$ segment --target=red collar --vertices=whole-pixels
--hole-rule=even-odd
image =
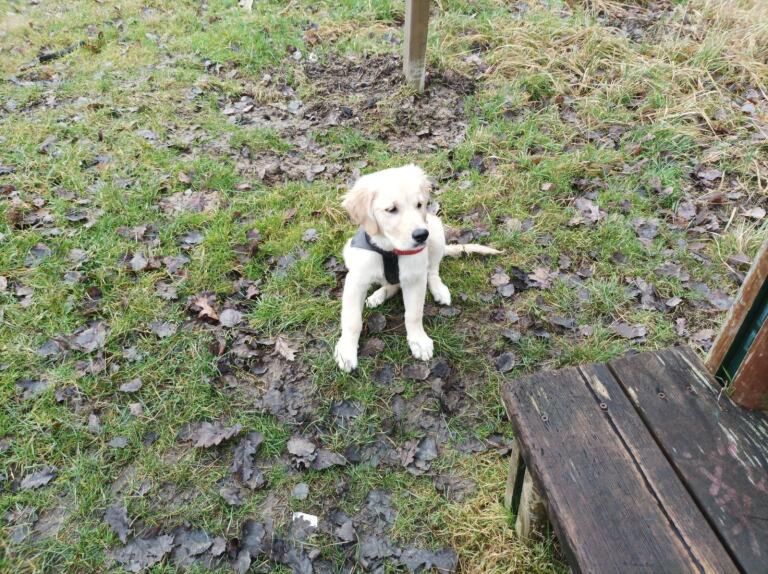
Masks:
[[[408,250],[404,250],[394,249],[390,251],[383,249],[374,243],[368,233],[361,227],[360,227],[357,234],[353,238],[351,244],[354,247],[371,250],[380,254],[383,256],[399,255],[412,255],[420,253],[426,246],[425,244],[416,249]]]
[[[423,250],[425,246],[419,247],[421,248],[410,250],[402,250],[394,249],[393,251],[396,255],[400,256],[407,255],[413,255],[419,253]]]

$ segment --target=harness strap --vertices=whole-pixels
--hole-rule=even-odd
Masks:
[[[387,251],[382,249],[373,243],[370,237],[361,226],[351,241],[351,246],[354,247],[371,251],[378,253],[383,258],[384,271],[384,275],[387,282],[393,285],[399,284],[399,259],[397,251]],[[421,252],[421,249],[415,251],[401,252],[404,255]]]

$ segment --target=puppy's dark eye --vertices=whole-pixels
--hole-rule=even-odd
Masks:
[[[392,207],[386,209],[387,212],[390,213],[397,213],[398,210],[396,206],[392,206]]]
[[[423,204],[424,203],[420,202],[417,204],[417,208],[420,209],[422,208]]]

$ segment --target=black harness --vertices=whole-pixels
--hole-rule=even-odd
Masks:
[[[382,256],[384,267],[384,273],[386,281],[392,285],[396,285],[400,283],[399,276],[399,264],[398,260],[399,256],[393,251],[388,251],[384,250],[372,243],[370,236],[365,231],[361,226],[350,243],[352,247],[363,249],[375,252]]]

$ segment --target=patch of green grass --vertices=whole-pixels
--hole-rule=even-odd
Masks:
[[[627,352],[686,342],[675,321],[685,318],[689,332],[715,327],[723,314],[710,313],[696,283],[734,293],[731,255],[753,256],[766,236],[766,224],[743,217],[741,207],[764,205],[765,146],[753,140],[755,117],[737,110],[747,88],[764,92],[766,34],[751,8],[726,0],[668,12],[664,29],[647,27],[640,38],[624,38],[604,22],[622,20],[621,5],[532,5],[525,12],[500,0],[442,2],[433,12],[429,40],[430,73],[474,77],[474,92],[462,101],[466,136],[456,145],[402,152],[377,135],[399,125],[398,106],[415,94],[398,88],[374,106],[366,122],[314,128],[298,141],[290,131],[235,122],[221,110],[245,95],[266,106],[297,96],[312,110],[318,93],[302,67],[310,57],[323,64],[344,56],[397,53],[405,5],[397,0],[261,1],[248,14],[232,0],[95,3],[78,0],[38,3],[0,2],[0,69],[10,81],[0,83],[0,163],[16,170],[0,177],[0,420],[1,514],[33,508],[44,525],[60,512],[58,530],[13,545],[10,523],[0,529],[0,571],[103,571],[119,541],[102,519],[108,505],[123,502],[137,525],[169,531],[185,522],[231,540],[244,520],[271,511],[283,531],[291,511],[326,513],[336,506],[354,515],[372,488],[390,491],[398,514],[393,533],[396,543],[455,548],[465,572],[558,572],[564,570],[551,536],[529,546],[513,538],[512,518],[501,503],[507,463],[493,454],[461,455],[453,446],[468,438],[512,434],[497,396],[500,383],[535,370],[607,360]],[[447,260],[441,270],[459,315],[430,314],[424,323],[470,408],[443,414],[453,441],[442,448],[432,470],[474,480],[478,489],[463,502],[446,501],[428,476],[413,476],[404,469],[366,464],[298,473],[286,455],[286,443],[294,434],[312,434],[335,453],[388,436],[398,444],[424,433],[397,420],[392,401],[418,398],[433,381],[378,382],[373,373],[386,364],[411,365],[399,297],[376,309],[388,318],[387,330],[361,339],[381,338],[384,350],[364,359],[353,375],[340,373],[332,358],[340,309],[337,277],[327,266],[354,229],[338,204],[348,177],[361,164],[367,172],[415,160],[439,181],[437,200],[447,226],[479,234],[477,241],[506,249],[502,257]],[[292,370],[265,375],[228,364],[234,331],[217,331],[193,318],[186,301],[204,291],[244,310],[243,326],[259,341],[285,335],[298,350],[294,368],[304,369],[319,402],[310,420],[281,419],[264,408],[264,394],[291,384]],[[241,507],[228,506],[218,492],[231,464],[232,446],[195,450],[177,439],[184,424],[204,420],[238,424],[265,437],[257,457],[269,486],[249,494]],[[346,167],[337,177],[270,183],[241,168],[242,152],[302,155],[305,146],[322,146],[325,161]],[[103,349],[44,359],[37,350],[51,338],[64,338],[98,320],[109,326]],[[489,278],[496,271],[561,268],[551,287],[498,298]],[[169,214],[158,203],[176,194],[217,193],[214,207]],[[637,278],[653,284],[660,301],[679,296],[684,303],[665,311],[642,309],[631,285]],[[675,222],[674,212],[687,200],[717,215],[717,229],[696,231],[701,222]],[[44,465],[56,465],[58,477],[40,490],[19,490],[20,479]],[[588,197],[605,213],[597,223],[572,224],[578,197]],[[343,399],[361,404],[363,413],[343,428],[333,422],[332,405]],[[610,327],[618,320],[648,328],[645,342],[622,340]],[[57,50],[83,40],[91,43],[47,64],[34,63],[40,49]],[[16,385],[21,379],[48,380],[51,388],[25,401]],[[701,164],[718,168],[726,177],[708,187],[690,174]],[[634,229],[638,218],[659,220],[659,236],[643,243]],[[258,281],[259,295],[245,303],[233,284],[240,279]],[[324,558],[344,559],[335,539],[315,537]],[[134,273],[126,262],[138,252],[161,266]],[[690,280],[661,276],[658,267],[671,261],[683,266]],[[517,365],[503,376],[493,364],[503,351],[513,351]],[[149,327],[154,320],[178,325],[176,334],[160,339]],[[137,242],[124,230],[154,224],[157,235]],[[165,301],[155,292],[160,281],[174,284],[179,298]],[[25,260],[40,242],[52,252],[34,267]],[[308,501],[290,499],[291,489],[302,480],[311,485]],[[553,327],[552,316],[571,318],[587,332]],[[172,274],[161,261],[182,254],[190,262]],[[179,238],[194,230],[204,234],[200,244],[184,247]],[[126,395],[118,387],[139,376],[141,391]],[[501,329],[520,329],[519,342],[505,340]],[[109,445],[116,436],[128,439],[124,449]],[[309,228],[317,231],[315,242],[302,239]],[[255,229],[261,238],[245,256]],[[175,570],[167,560],[152,571]],[[355,106],[362,95],[342,94]],[[138,360],[123,356],[135,346]],[[101,430],[87,426],[97,416]]]
[[[263,128],[254,128],[247,130],[237,130],[233,132],[230,143],[234,149],[245,147],[249,148],[253,152],[271,150],[280,153],[285,153],[291,149],[291,144],[287,142],[274,130]]]

